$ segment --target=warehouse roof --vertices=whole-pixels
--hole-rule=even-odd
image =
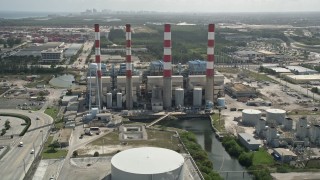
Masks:
[[[238,136],[245,140],[247,140],[245,141],[249,144],[262,144],[251,135],[247,133],[238,133]]]
[[[275,148],[274,151],[278,154],[282,156],[298,156],[290,150],[289,149],[279,148]]]

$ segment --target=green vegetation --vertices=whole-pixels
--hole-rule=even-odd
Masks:
[[[247,76],[248,77],[254,78],[256,81],[273,81],[273,79],[268,77],[267,75],[259,73],[254,72],[247,70],[243,70],[243,71]]]
[[[56,142],[58,141],[53,142],[53,136],[49,136],[47,141],[45,142],[44,147],[42,153],[42,158],[45,159],[57,159],[65,157],[67,154],[67,150],[57,150],[56,148],[60,147],[59,143]]]
[[[302,43],[306,45],[320,45],[320,39],[318,38],[310,37],[302,36],[304,37],[296,36],[292,36],[289,38],[291,38],[295,41]]]
[[[6,116],[19,118],[24,120],[26,124],[26,126],[25,127],[19,135],[19,136],[23,136],[27,131],[31,125],[31,119],[28,117],[20,114],[8,113],[0,113],[0,116]]]
[[[206,180],[217,180],[222,179],[218,173],[213,170],[213,166],[212,162],[208,159],[208,155],[206,151],[198,144],[196,138],[194,134],[190,132],[183,132],[179,134],[182,141],[188,150],[195,161],[202,174]]]
[[[219,116],[220,113],[217,113],[212,115],[211,114],[213,126],[220,132],[224,132],[225,130],[225,122],[223,118],[222,119],[220,114]]]
[[[10,125],[10,121],[8,120],[6,120],[4,125],[6,130],[8,130],[12,127]]]
[[[259,151],[253,152],[246,152],[246,149],[240,145],[240,144],[235,137],[229,136],[225,136],[222,141],[222,144],[230,155],[231,156],[238,159],[240,164],[246,167],[247,167],[248,171],[254,175],[255,179],[264,180],[271,180],[272,178],[269,170],[270,166],[274,165],[274,161],[272,157],[263,149],[259,149]]]
[[[55,127],[56,129],[60,129],[63,128],[64,124],[62,123],[64,123],[62,118],[60,117],[58,117],[59,110],[57,109],[59,108],[54,107],[52,108],[47,108],[45,111],[45,113],[53,118]]]
[[[127,144],[128,145],[137,147],[142,146],[151,146],[164,148],[171,149],[178,152],[183,152],[183,148],[177,145],[180,144],[179,139],[174,136],[176,134],[173,132],[163,131],[151,129],[147,129],[148,139],[148,140],[120,141],[119,138],[119,131],[115,131],[111,132],[100,138],[90,143],[90,145],[95,145],[99,146],[106,145],[118,145],[122,143],[122,142],[126,142]]]
[[[253,164],[254,166],[261,165],[273,165],[275,162],[273,158],[265,149],[261,148],[258,151],[254,152],[253,160]]]

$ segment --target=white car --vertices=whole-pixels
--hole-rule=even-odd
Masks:
[[[23,147],[23,142],[20,142],[18,146],[21,147]]]
[[[33,153],[35,152],[33,148],[30,153],[33,154],[35,154]]]

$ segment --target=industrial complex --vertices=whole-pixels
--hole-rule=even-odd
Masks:
[[[312,33],[316,36],[320,35],[313,25],[309,27],[310,32],[300,27],[278,25],[274,27],[241,23],[211,23],[203,20],[192,23],[168,21],[164,19],[152,22],[147,21],[142,24],[120,12],[114,16],[97,18],[99,14],[95,9],[82,13],[87,18],[78,21],[71,27],[62,25],[57,28],[42,26],[30,27],[11,33],[10,25],[0,32],[0,39],[10,42],[10,38],[21,38],[21,42],[13,45],[9,49],[0,43],[0,62],[5,68],[0,68],[0,126],[4,127],[0,132],[0,174],[6,179],[59,179],[154,180],[202,180],[217,177],[228,179],[254,179],[260,176],[270,177],[279,172],[299,172],[304,169],[314,171],[320,168],[320,75],[319,70],[320,54],[315,51],[317,44],[310,49],[295,42],[296,37]],[[260,37],[261,30],[268,30],[267,35]],[[87,24],[78,27],[77,23],[83,21]],[[199,18],[193,14],[190,19]],[[7,75],[8,71],[18,73]],[[6,163],[13,164],[9,168]],[[124,19],[113,18],[118,16]]]

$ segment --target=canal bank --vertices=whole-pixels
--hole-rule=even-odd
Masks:
[[[221,133],[213,126],[211,117],[206,114],[181,114],[172,113],[171,115],[179,119],[169,120],[163,120],[157,125],[161,125],[173,127],[189,131],[195,134],[197,141],[201,146],[208,154],[209,159],[213,164],[213,169],[219,173],[224,179],[229,180],[227,179],[233,180],[237,179],[251,180],[252,176],[246,172],[246,169],[239,164],[238,160],[233,158],[227,153],[219,139],[223,137],[223,133]],[[142,122],[150,123],[154,120],[164,115],[165,114],[157,115],[142,116],[138,116],[128,117],[130,120]],[[148,119],[147,122],[144,120]]]

